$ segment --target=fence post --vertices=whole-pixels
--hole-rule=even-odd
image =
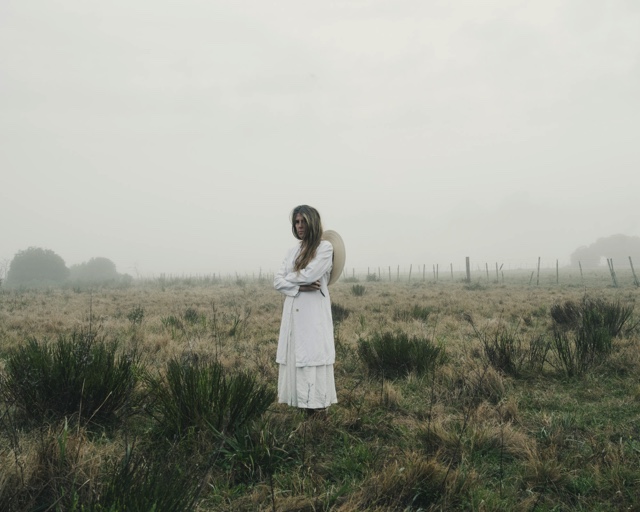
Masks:
[[[637,277],[635,272],[631,256],[628,256],[633,276],[635,285],[638,287],[640,287],[640,282]]]
[[[470,259],[467,255],[466,260],[466,280],[469,284],[471,282],[470,269]]]
[[[538,256],[537,274],[537,280],[536,284],[537,286],[539,285],[540,267],[541,258],[539,257]]]
[[[611,258],[607,258],[607,261],[609,268],[614,287],[617,288],[618,284],[613,264],[613,259]]]

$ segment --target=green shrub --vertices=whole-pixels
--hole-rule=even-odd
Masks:
[[[190,307],[185,310],[185,311],[183,316],[185,320],[186,321],[191,324],[193,324],[197,323],[201,320],[201,316],[195,308]]]
[[[193,511],[199,495],[203,477],[197,474],[197,468],[185,461],[169,464],[166,459],[150,458],[128,451],[120,462],[112,468],[99,496],[96,496],[85,510],[110,512],[130,510],[135,511]]]
[[[412,372],[419,374],[425,374],[443,360],[444,354],[442,347],[434,345],[428,338],[410,337],[404,332],[391,333],[391,332],[375,333],[370,340],[361,339],[358,343],[358,353],[370,373],[375,376],[390,379],[403,377]]]
[[[634,309],[633,305],[623,305],[618,301],[609,302],[600,298],[590,298],[585,296],[581,302],[567,301],[561,304],[556,304],[551,307],[550,312],[554,324],[564,330],[578,330],[583,329],[590,330],[603,328],[613,337],[619,336],[632,315]]]
[[[170,439],[187,437],[193,433],[201,430],[215,434],[231,434],[251,420],[260,417],[275,400],[275,391],[257,381],[255,377],[247,372],[229,374],[218,361],[208,362],[201,362],[196,359],[188,361],[174,359],[168,362],[165,375],[155,378],[149,376],[148,381],[151,395],[154,400],[153,410],[160,432]]]
[[[428,318],[433,309],[427,306],[422,306],[415,304],[412,309],[404,310],[396,309],[392,318],[396,321],[409,321],[413,319],[425,322],[429,319]]]
[[[331,307],[332,317],[334,324],[337,324],[348,318],[349,314],[350,314],[350,310],[337,303],[331,303]]]
[[[580,303],[570,301],[552,306],[550,310],[553,322],[553,348],[559,365],[568,376],[579,376],[605,361],[611,353],[613,348],[613,339],[621,334],[625,325],[631,317],[633,310],[633,306],[622,306],[619,301],[608,302],[603,299],[592,299],[585,296]]]
[[[371,282],[375,282],[379,281],[379,277],[375,272],[373,273],[368,273],[366,277],[366,281]]]
[[[566,331],[554,326],[553,331],[553,348],[560,365],[568,377],[579,376],[606,360],[612,349],[612,336],[603,328],[589,330],[581,329],[574,331]]]
[[[139,358],[136,352],[118,355],[117,343],[98,339],[95,333],[73,331],[70,336],[60,335],[56,343],[40,342],[32,338],[8,357],[2,381],[2,393],[5,400],[16,405],[27,418],[38,421],[44,419],[59,419],[75,415],[82,421],[100,422],[113,420],[117,416],[129,411],[128,406],[132,406],[139,372]]]
[[[165,317],[161,317],[161,322],[164,328],[168,330],[184,330],[184,326],[182,322],[179,318],[174,315],[170,315]]]
[[[500,322],[497,328],[491,331],[478,329],[470,315],[465,315],[465,319],[472,326],[475,336],[482,344],[484,355],[489,364],[495,369],[510,375],[517,376],[525,371],[532,372],[538,372],[542,371],[550,347],[550,343],[546,336],[535,334],[527,341],[525,335],[519,332],[519,325],[510,327]]]
[[[352,286],[351,290],[353,295],[358,296],[363,296],[365,292],[365,286],[358,284],[356,284]]]
[[[127,315],[128,320],[134,325],[140,325],[144,316],[144,309],[141,305],[136,305]]]

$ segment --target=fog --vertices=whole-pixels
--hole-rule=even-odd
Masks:
[[[54,250],[70,266],[98,256],[110,258],[121,273],[136,275],[274,272],[293,240],[288,215],[296,204],[311,204],[320,210],[325,228],[339,231],[346,243],[348,269],[418,264],[464,267],[464,259],[533,268],[540,256],[544,265],[567,264],[574,249],[611,234],[640,235],[637,201],[640,176],[640,3],[632,0],[451,1],[383,0],[326,2],[198,0],[170,1],[3,0],[0,4],[0,262],[11,260],[18,251],[34,246]]]

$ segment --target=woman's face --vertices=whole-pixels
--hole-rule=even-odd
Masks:
[[[307,223],[302,214],[299,213],[295,215],[294,224],[299,239],[304,240],[305,235],[307,227]]]

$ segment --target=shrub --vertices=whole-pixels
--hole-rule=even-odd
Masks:
[[[613,338],[620,335],[624,326],[630,319],[634,309],[633,305],[622,306],[619,301],[608,302],[600,298],[593,299],[585,296],[580,303],[569,301],[560,304],[556,304],[551,307],[550,314],[555,325],[566,330],[593,329],[604,328]]]
[[[69,271],[63,259],[51,250],[34,247],[31,247],[25,250],[20,251],[16,254],[10,264],[6,282],[7,286],[34,286],[45,285],[51,283],[60,283],[65,281],[69,275]]]
[[[490,332],[478,329],[470,315],[464,315],[465,319],[472,326],[475,336],[482,344],[484,355],[489,364],[495,369],[514,376],[518,376],[525,370],[532,372],[542,371],[550,347],[550,343],[545,336],[535,334],[527,341],[524,335],[519,332],[518,325],[510,327],[500,322],[497,328]]]
[[[120,277],[116,269],[116,265],[112,261],[107,258],[101,257],[97,257],[78,265],[72,265],[70,268],[69,278],[74,281],[91,282],[103,282],[116,280]]]
[[[611,336],[603,330],[592,331],[588,333],[582,329],[575,332],[565,331],[554,327],[553,332],[553,345],[554,351],[561,367],[569,378],[570,377],[582,375],[593,367],[604,361],[609,354],[611,349]]]
[[[358,354],[371,374],[377,377],[392,379],[407,376],[411,371],[420,374],[424,374],[433,369],[443,359],[444,353],[442,347],[436,346],[427,338],[410,337],[404,332],[393,333],[387,332],[383,333],[375,333],[370,340],[358,340]]]
[[[375,282],[379,281],[379,278],[377,274],[375,273],[368,273],[366,277],[366,281],[371,282]]]
[[[337,324],[348,318],[349,314],[350,314],[350,310],[337,303],[331,303],[331,307],[332,317],[334,324]]]
[[[560,366],[568,376],[579,376],[605,361],[613,350],[613,338],[620,335],[624,326],[630,318],[633,311],[633,306],[622,306],[619,301],[609,302],[602,299],[593,299],[584,297],[580,304],[570,301],[552,306],[551,313],[553,324],[553,349]]]
[[[193,324],[197,323],[201,320],[201,316],[197,310],[194,308],[190,307],[185,310],[185,311],[183,316],[185,320],[186,321],[191,324]]]
[[[363,296],[365,292],[365,286],[358,284],[356,284],[352,286],[351,290],[353,295],[358,296]]]
[[[140,325],[144,316],[144,307],[138,305],[131,309],[131,310],[127,315],[128,320],[134,325]]]
[[[394,313],[393,317],[395,321],[409,321],[413,319],[425,322],[429,319],[428,318],[432,311],[431,307],[422,306],[415,304],[413,308],[408,310],[404,310],[396,309]]]
[[[151,395],[154,399],[153,409],[161,433],[170,439],[176,438],[184,438],[195,432],[200,430],[214,434],[231,434],[251,420],[260,417],[275,400],[275,391],[258,382],[254,376],[246,372],[228,374],[218,361],[208,362],[201,362],[196,359],[185,361],[174,359],[167,364],[165,375],[157,378],[149,377],[148,381]]]
[[[139,358],[136,352],[118,355],[117,344],[96,338],[95,333],[73,331],[70,336],[60,335],[56,343],[48,344],[31,339],[8,357],[2,382],[2,393],[7,401],[16,405],[31,420],[56,419],[77,415],[79,420],[95,422],[110,421],[126,411],[127,407],[135,405],[133,401],[139,370]]]
[[[163,511],[192,511],[199,495],[202,479],[197,473],[197,468],[185,461],[178,464],[168,464],[166,459],[153,458],[149,459],[128,450],[121,462],[111,469],[109,477],[103,486],[102,493],[93,499],[88,510],[105,511],[135,510]]]

